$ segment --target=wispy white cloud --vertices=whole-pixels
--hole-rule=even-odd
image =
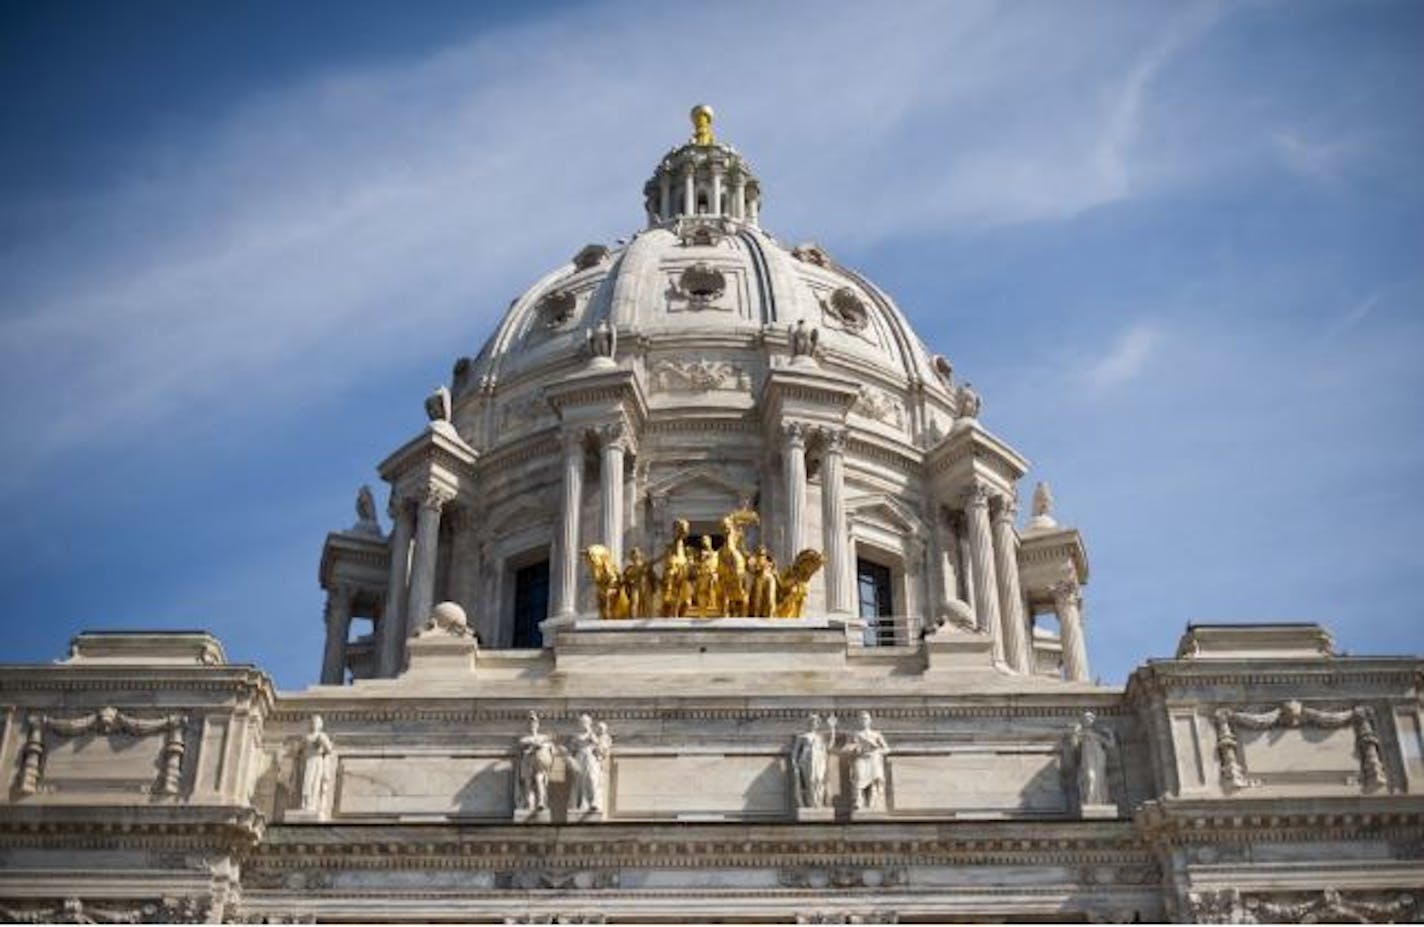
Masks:
[[[1147,369],[1163,340],[1163,332],[1151,323],[1139,322],[1126,329],[1116,340],[1107,353],[1089,366],[1084,373],[1085,380],[1092,390],[1105,391],[1125,384],[1135,379]]]
[[[1277,130],[1271,134],[1270,140],[1279,163],[1294,174],[1312,180],[1332,182],[1339,178],[1340,172],[1348,161],[1359,153],[1359,145],[1355,140],[1348,138],[1334,138],[1324,141],[1311,140],[1298,131]]]
[[[1149,6],[1113,6],[1111,15],[1087,16],[1079,6],[905,3],[884,8],[757,7],[758,29],[715,8],[599,7],[475,37],[419,61],[327,76],[248,102],[192,137],[153,139],[135,158],[128,183],[63,209],[82,219],[0,255],[7,316],[0,324],[0,436],[11,450],[11,484],[53,455],[194,416],[292,403],[307,390],[339,390],[371,367],[471,353],[515,291],[589,239],[625,234],[640,221],[640,185],[658,154],[686,132],[682,114],[694,100],[708,99],[724,114],[718,130],[744,147],[763,173],[772,229],[858,243],[934,227],[1055,221],[1141,192],[1133,167],[1149,92],[1169,62],[1212,23],[1214,6],[1192,6],[1167,18]],[[660,54],[675,35],[717,52],[701,62]]]

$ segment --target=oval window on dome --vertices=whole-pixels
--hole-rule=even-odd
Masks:
[[[846,330],[855,333],[861,333],[868,325],[868,311],[865,303],[855,291],[848,287],[840,287],[833,291],[823,305],[828,314],[834,318]]]
[[[694,306],[705,306],[722,295],[726,289],[726,280],[721,271],[702,263],[697,263],[685,269],[680,276],[678,285],[680,290]]]
[[[572,320],[578,298],[570,291],[556,291],[547,294],[540,299],[537,308],[538,325],[546,330],[555,330],[563,327]]]

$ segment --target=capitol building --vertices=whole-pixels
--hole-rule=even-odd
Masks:
[[[514,301],[477,353],[455,359],[450,381],[425,398],[420,430],[375,466],[384,489],[357,493],[355,522],[327,535],[318,571],[326,602],[319,685],[279,692],[259,666],[233,664],[207,633],[79,633],[57,663],[0,667],[0,763],[9,786],[0,805],[0,920],[14,922],[916,923],[921,922],[1413,922],[1424,916],[1424,659],[1342,655],[1326,628],[1311,624],[1186,625],[1176,652],[1145,660],[1122,687],[1098,684],[1091,669],[1088,540],[1056,514],[1052,492],[1016,447],[990,429],[992,407],[917,335],[892,297],[816,243],[781,243],[761,228],[762,184],[747,157],[715,135],[711,109],[695,107],[691,139],[666,153],[628,205],[642,227],[625,242],[582,244]]]

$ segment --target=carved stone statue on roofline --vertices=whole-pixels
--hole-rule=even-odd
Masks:
[[[1093,711],[1086,711],[1065,738],[1063,761],[1065,778],[1075,791],[1080,814],[1084,817],[1116,817],[1117,809],[1112,799],[1109,778],[1110,757],[1115,748],[1115,742],[1111,731],[1099,724]]]
[[[516,819],[531,820],[542,818],[548,819],[548,782],[554,759],[554,742],[548,735],[541,733],[538,714],[531,711],[528,716],[528,731],[518,739],[516,746],[516,786],[515,805]]]
[[[815,353],[819,344],[819,330],[813,326],[808,326],[805,319],[798,319],[796,323],[788,327],[788,344],[793,364],[810,364],[815,362]]]
[[[333,742],[325,732],[321,715],[312,715],[308,732],[303,738],[299,749],[300,775],[299,805],[289,817],[324,821],[330,817],[337,756]]]
[[[596,326],[588,331],[586,337],[586,345],[591,365],[595,366],[610,367],[614,365],[617,341],[617,333],[606,319],[602,319]]]

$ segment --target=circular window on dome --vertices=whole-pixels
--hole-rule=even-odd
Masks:
[[[700,262],[685,269],[681,274],[678,281],[679,289],[694,307],[704,307],[724,294],[726,287],[726,278],[719,270]]]
[[[861,333],[868,325],[868,311],[864,302],[858,294],[848,287],[840,287],[832,292],[823,303],[824,310],[846,330],[855,333]]]
[[[550,331],[562,328],[573,318],[577,300],[575,295],[568,291],[554,291],[541,298],[537,306],[537,324],[542,328]]]

